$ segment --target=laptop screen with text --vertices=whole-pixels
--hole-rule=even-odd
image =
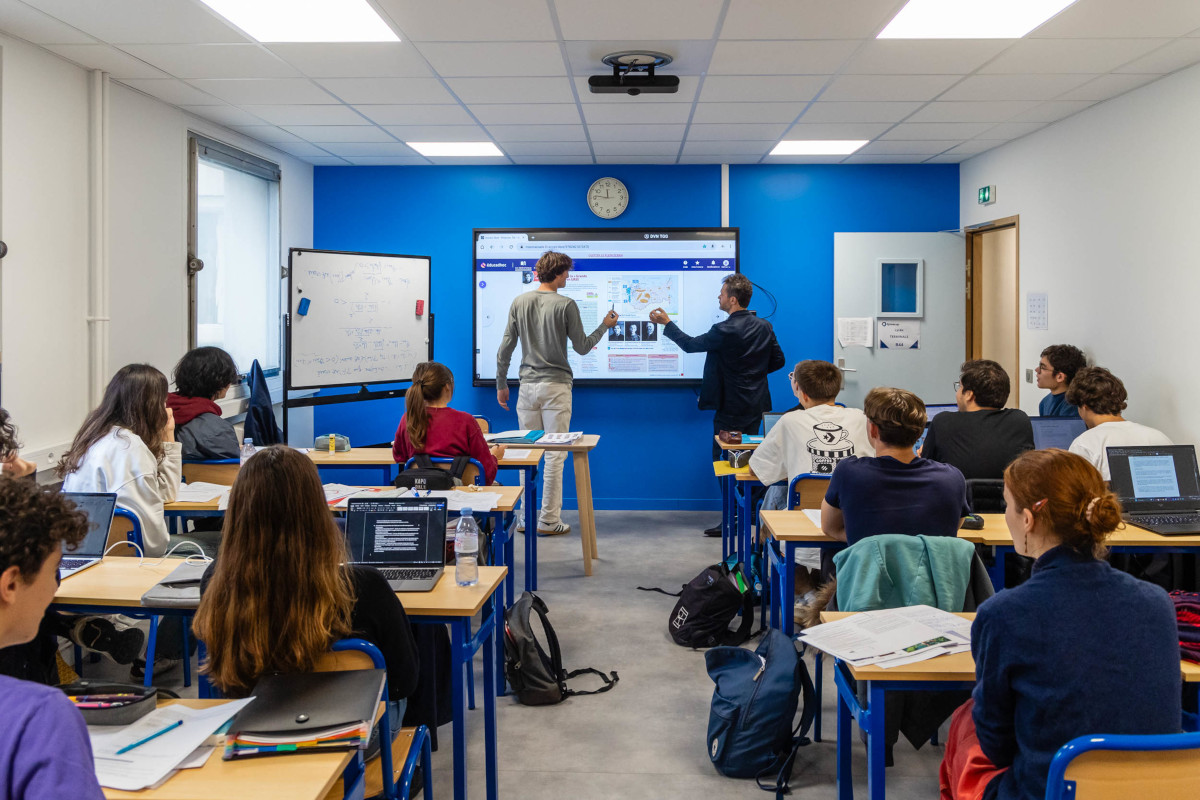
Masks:
[[[1111,477],[1111,486],[1127,512],[1147,511],[1200,509],[1200,477],[1194,445],[1171,445],[1167,446],[1131,446],[1107,448]]]
[[[414,498],[370,499],[351,498],[348,504],[347,523],[347,543],[351,562],[356,564],[379,565],[411,565],[432,566],[443,565],[445,558],[446,500],[441,498],[418,499]]]

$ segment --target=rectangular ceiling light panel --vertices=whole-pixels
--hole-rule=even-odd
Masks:
[[[491,156],[500,157],[504,155],[493,142],[405,142],[406,145],[426,157],[486,157]]]
[[[270,43],[297,42],[321,43],[340,42],[396,42],[400,39],[365,0],[200,0],[206,5],[259,42]]]
[[[769,154],[773,156],[814,155],[843,155],[853,153],[868,143],[869,140],[785,140],[779,142]]]
[[[883,39],[1020,39],[1075,2],[1077,0],[910,0],[876,38]]]

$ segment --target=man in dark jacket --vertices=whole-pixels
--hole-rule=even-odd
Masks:
[[[743,275],[736,273],[724,278],[718,301],[720,309],[730,314],[728,319],[712,326],[708,332],[696,337],[687,336],[660,307],[649,314],[649,321],[663,325],[663,333],[686,353],[707,352],[698,408],[714,410],[713,432],[732,430],[758,434],[763,414],[772,408],[766,376],[785,366],[785,358],[769,322],[758,318],[746,309],[752,296],[752,283]],[[721,450],[713,439],[713,460],[721,458]],[[720,525],[705,531],[706,535],[720,536]]]

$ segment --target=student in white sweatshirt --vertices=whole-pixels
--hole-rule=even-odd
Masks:
[[[1124,419],[1122,413],[1127,406],[1128,393],[1122,381],[1106,369],[1099,367],[1087,367],[1077,372],[1067,391],[1067,402],[1077,407],[1087,429],[1074,440],[1069,448],[1070,452],[1083,456],[1099,470],[1105,481],[1111,480],[1107,451],[1107,447],[1172,445],[1171,440],[1159,430]]]
[[[181,477],[182,445],[174,440],[174,422],[172,412],[166,405],[168,381],[160,371],[147,364],[130,364],[118,371],[108,385],[100,405],[89,414],[58,467],[64,491],[116,493],[118,506],[132,512],[140,522],[146,556],[159,557],[165,553],[170,538],[164,517],[164,503],[175,501]]]

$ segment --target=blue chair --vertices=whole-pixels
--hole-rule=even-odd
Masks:
[[[1049,800],[1110,800],[1143,797],[1159,800],[1191,800],[1196,797],[1200,783],[1200,732],[1158,735],[1095,735],[1079,737],[1062,746],[1054,756],[1049,768],[1045,798]]]
[[[231,486],[240,468],[240,458],[201,460],[183,460],[182,465],[182,475],[185,483],[202,482]]]
[[[491,433],[491,423],[489,418],[483,415],[477,414],[473,415],[479,425],[481,430],[485,434]]]

